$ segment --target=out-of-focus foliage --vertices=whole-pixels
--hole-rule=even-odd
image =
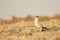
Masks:
[[[7,24],[19,22],[22,20],[26,22],[27,21],[34,21],[34,17],[30,15],[28,15],[28,16],[23,18],[19,18],[15,16],[12,16],[12,19],[4,20],[5,19],[0,19],[0,24]],[[52,17],[46,16],[39,16],[39,21],[46,21],[52,19],[59,19],[60,21],[60,14],[56,14]]]

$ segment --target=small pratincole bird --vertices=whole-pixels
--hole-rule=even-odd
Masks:
[[[39,22],[38,24],[38,20],[39,16],[36,16],[34,20],[34,24],[36,27],[40,27]]]
[[[34,20],[34,25],[39,28],[40,31],[43,31],[47,29],[48,28],[43,27],[41,23],[39,25],[39,20],[38,22],[39,16],[36,16]]]

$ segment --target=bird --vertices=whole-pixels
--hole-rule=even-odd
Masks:
[[[39,21],[37,20],[39,20],[39,16],[36,16],[34,19],[34,25],[39,28],[39,30],[43,32],[43,31],[47,29],[46,27],[43,27],[41,23],[39,25]]]

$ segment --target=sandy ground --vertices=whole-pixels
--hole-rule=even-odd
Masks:
[[[31,25],[30,26],[26,24],[26,25],[24,25],[23,26],[19,24],[17,25],[17,23],[16,24],[10,24],[10,25],[0,25],[0,40],[60,40],[60,29],[58,29],[58,27],[56,27],[56,28],[55,27],[52,27],[42,32],[40,32],[39,28],[37,28],[36,26],[33,25],[31,26]],[[55,29],[54,29],[55,28]]]

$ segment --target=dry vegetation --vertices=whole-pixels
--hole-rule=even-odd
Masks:
[[[35,27],[35,26],[33,22],[34,22],[34,17],[30,16],[30,15],[25,18],[18,18],[14,16],[11,18],[13,19],[7,20],[0,19],[0,40],[60,40],[60,15],[58,14],[54,15],[56,16],[50,17],[46,16],[42,17],[43,16],[39,17],[39,24],[40,22],[43,26],[48,28],[48,30],[42,32],[41,33],[37,27]]]

